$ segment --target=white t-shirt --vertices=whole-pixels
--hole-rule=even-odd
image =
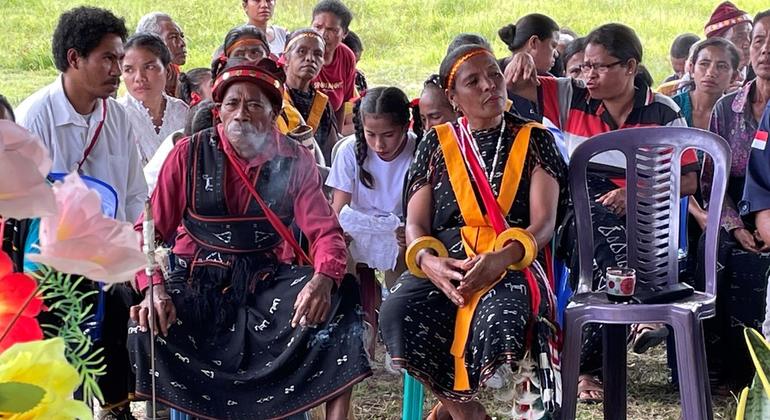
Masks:
[[[269,43],[270,52],[279,58],[283,54],[288,35],[287,30],[279,26],[272,25],[268,28],[268,32],[272,32],[273,38]]]
[[[407,139],[407,144],[399,155],[394,159],[388,162],[384,161],[369,147],[363,167],[372,175],[374,182],[374,188],[370,189],[364,186],[359,179],[359,168],[356,161],[355,150],[356,139],[354,135],[342,139],[336,156],[333,161],[326,185],[341,191],[352,194],[350,208],[371,215],[382,215],[393,214],[403,218],[402,199],[405,178],[413,159],[416,137],[410,132]]]

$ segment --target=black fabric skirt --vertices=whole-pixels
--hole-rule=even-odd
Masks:
[[[525,275],[519,271],[508,271],[506,275],[497,285],[481,298],[474,315],[466,348],[465,362],[469,377],[471,391],[454,391],[454,357],[449,353],[453,340],[457,307],[430,280],[417,278],[407,272],[403,274],[381,307],[380,328],[384,342],[396,368],[402,368],[428,386],[437,394],[445,398],[462,402],[471,400],[483,383],[493,375],[499,366],[520,361],[524,356],[527,349],[527,331],[533,320],[529,292]],[[540,286],[541,297],[540,313],[545,317],[549,312],[549,299],[544,285],[547,280],[540,269],[532,269]]]
[[[587,179],[587,184],[592,222],[594,243],[593,256],[594,263],[592,285],[593,290],[598,290],[605,287],[605,274],[608,267],[618,266],[623,267],[627,266],[627,239],[625,221],[625,216],[618,216],[609,209],[595,201],[603,195],[618,188],[615,184],[608,179],[589,172]],[[576,245],[579,240],[576,227],[574,211],[570,211],[564,222],[564,226],[560,240],[560,252],[564,255],[571,272],[570,285],[573,291],[577,289],[579,278],[579,258]],[[602,365],[602,329],[600,324],[589,324],[584,327],[583,334],[583,342],[581,354],[581,372],[598,372]]]
[[[276,264],[269,272],[250,284],[240,304],[229,304],[224,317],[203,312],[211,321],[200,321],[201,309],[195,300],[200,300],[200,277],[188,276],[185,269],[171,276],[166,287],[176,307],[178,320],[169,330],[169,336],[155,338],[157,400],[195,417],[207,419],[268,419],[281,418],[309,409],[334,397],[371,374],[369,363],[364,351],[362,339],[362,311],[355,280],[348,276],[333,294],[330,315],[324,324],[311,328],[290,328],[295,298],[313,276],[312,268]],[[132,364],[137,376],[136,389],[137,396],[149,399],[151,392],[149,333],[142,333],[136,324],[129,323],[128,345]],[[226,295],[228,286],[217,285],[210,289]]]

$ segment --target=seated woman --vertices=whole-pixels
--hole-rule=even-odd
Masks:
[[[150,161],[166,137],[172,133],[183,128],[189,107],[182,100],[168,96],[165,92],[166,77],[171,60],[171,56],[163,40],[156,35],[148,33],[138,33],[130,37],[125,44],[125,55],[122,61],[123,77],[128,93],[118,100],[126,109],[135,134],[139,153],[144,166]]]
[[[558,53],[556,49],[559,39],[559,26],[554,20],[545,15],[534,13],[522,17],[514,24],[506,25],[498,30],[499,37],[508,47],[512,54],[521,53],[526,53],[532,56],[538,75],[550,75],[549,71],[553,66]],[[538,122],[542,121],[542,104],[537,101],[530,101],[509,91],[509,97],[513,102],[513,107],[519,115]],[[499,61],[501,68],[505,68],[511,61],[510,56]]]
[[[209,68],[194,68],[180,75],[176,93],[177,97],[185,102],[188,106],[192,107],[204,100],[211,100],[211,72]]]
[[[327,164],[331,165],[331,151],[338,138],[338,132],[333,110],[328,100],[328,96],[314,88],[312,82],[319,74],[323,65],[325,42],[321,34],[312,29],[301,29],[293,32],[289,37],[282,59],[285,65],[286,77],[286,91],[284,102],[295,107],[307,125],[311,127],[314,136]]]
[[[632,29],[620,24],[606,24],[595,29],[586,37],[582,70],[586,82],[570,78],[535,77],[535,64],[531,57],[522,53],[515,54],[507,74],[515,93],[534,101],[539,97],[543,98],[545,116],[563,131],[569,153],[588,138],[602,133],[625,128],[644,126],[686,126],[686,122],[670,98],[652,92],[640,70],[643,52],[640,40]],[[595,240],[593,284],[594,290],[604,288],[606,268],[614,266],[625,266],[627,262],[625,247],[610,244],[626,242],[625,227],[625,158],[618,152],[607,152],[596,156],[589,165],[588,190],[592,198],[591,209]],[[581,401],[600,401],[603,397],[600,379],[591,375],[601,369],[602,329],[589,326],[585,332],[579,389]],[[694,151],[688,151],[683,155],[681,189],[682,196],[692,195],[696,191],[698,164]],[[569,218],[562,242],[572,274],[573,291],[577,282],[578,258],[573,246],[578,239],[573,218]],[[643,325],[638,338],[638,350],[665,339],[666,328]]]
[[[473,399],[481,387],[501,366],[533,366],[522,360],[527,352],[548,354],[548,339],[556,337],[543,320],[552,316],[552,293],[536,254],[551,240],[557,220],[557,209],[564,207],[566,167],[558,156],[551,134],[540,126],[504,112],[506,101],[505,82],[494,56],[480,45],[465,45],[450,52],[440,65],[441,82],[451,102],[466,116],[457,122],[434,127],[420,143],[408,177],[406,240],[409,244],[406,260],[409,270],[394,287],[382,306],[380,323],[383,339],[396,367],[405,369],[431,389],[441,403],[433,411],[432,418],[483,419],[486,415],[484,407]],[[544,404],[551,408],[550,392],[544,392]],[[543,388],[552,388],[549,381]]]
[[[276,131],[275,121],[281,109],[284,75],[270,59],[257,64],[245,63],[225,68],[214,83],[213,94],[222,122],[179,142],[163,165],[151,203],[158,241],[174,244],[175,264],[164,280],[154,276],[158,331],[155,362],[158,400],[200,418],[283,418],[326,402],[327,419],[346,419],[352,385],[372,374],[363,348],[359,297],[354,280],[343,278],[346,261],[345,243],[339,224],[321,189],[320,179],[311,154]],[[129,328],[129,350],[137,378],[137,395],[148,399],[151,394],[149,338],[147,331],[150,300],[147,276],[139,272],[136,282],[146,298],[131,310],[132,323]],[[311,241],[310,258],[299,248],[286,226],[294,222]],[[293,255],[312,266],[291,265],[286,257]],[[135,229],[141,232],[143,219],[139,219]]]
[[[416,136],[417,144],[421,141],[426,131],[435,126],[456,120],[459,116],[446,96],[445,92],[440,86],[440,76],[437,74],[432,74],[423,84],[423,89],[415,105],[412,109],[412,130]]]

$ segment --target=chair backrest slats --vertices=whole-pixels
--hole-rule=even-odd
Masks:
[[[638,281],[659,285],[678,282],[678,262],[681,178],[681,158],[687,149],[700,149],[710,156],[714,163],[713,183],[709,202],[705,252],[706,292],[715,296],[716,248],[721,212],[731,160],[731,152],[728,143],[716,134],[704,130],[682,127],[645,127],[619,130],[597,135],[580,144],[574,151],[570,159],[569,178],[578,234],[578,247],[580,267],[578,293],[590,291],[592,282],[594,238],[587,184],[588,163],[594,156],[607,151],[619,151],[626,157],[626,245],[628,266],[636,269]]]

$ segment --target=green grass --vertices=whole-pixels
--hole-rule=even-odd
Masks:
[[[605,0],[543,0],[494,2],[485,0],[347,0],[355,15],[351,28],[361,35],[366,49],[360,66],[366,73],[372,85],[390,84],[402,87],[411,95],[416,94],[427,75],[436,71],[449,41],[455,34],[463,31],[480,33],[492,41],[499,57],[508,53],[496,34],[498,28],[527,13],[538,12],[550,15],[560,24],[585,34],[597,25],[612,21],[622,22],[636,28],[645,48],[645,62],[656,80],[662,80],[670,71],[667,59],[670,42],[678,33],[687,32],[702,34],[702,29],[717,1],[713,0],[649,0],[645,1]],[[186,68],[208,66],[211,54],[228,29],[245,21],[239,0],[70,0],[0,0],[3,34],[0,38],[0,91],[15,104],[51,80],[55,74],[50,51],[50,40],[58,15],[63,11],[81,4],[97,5],[109,8],[126,19],[129,29],[134,28],[140,16],[149,11],[161,9],[176,18],[187,34],[189,46],[189,60]],[[275,22],[289,28],[307,27],[315,0],[278,0]],[[742,0],[739,5],[752,14],[769,7],[763,0]]]

